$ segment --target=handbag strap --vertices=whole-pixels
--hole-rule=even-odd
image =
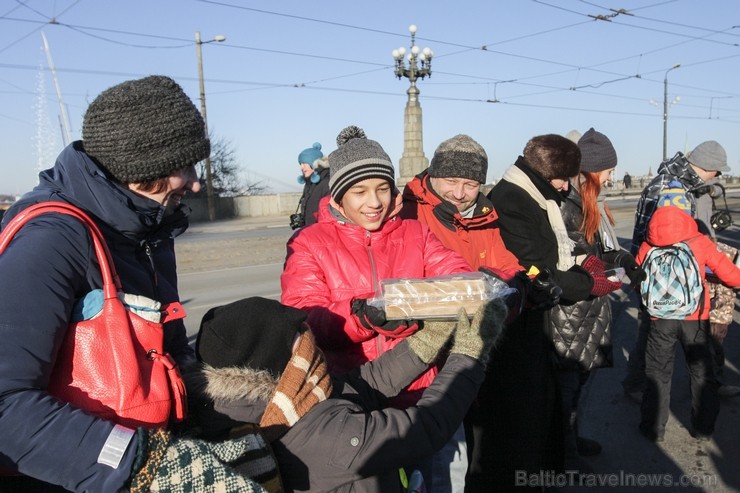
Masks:
[[[34,204],[18,213],[3,229],[0,235],[0,254],[3,253],[18,231],[29,221],[41,215],[49,213],[59,213],[74,217],[81,221],[88,231],[92,239],[96,255],[100,266],[103,283],[103,290],[105,299],[114,299],[121,288],[120,282],[107,245],[99,228],[82,210],[65,202],[51,201]]]

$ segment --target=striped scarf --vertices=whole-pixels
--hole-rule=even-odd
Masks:
[[[332,385],[323,353],[316,345],[314,337],[310,330],[306,330],[300,337],[298,345],[280,378],[275,391],[267,406],[259,424],[266,439],[271,442],[281,436],[314,406],[328,398],[332,390]]]

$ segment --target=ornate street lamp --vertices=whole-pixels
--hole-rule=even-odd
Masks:
[[[402,187],[416,175],[428,167],[429,161],[424,155],[422,137],[422,112],[419,100],[419,90],[416,85],[417,79],[423,79],[432,75],[431,62],[433,55],[432,50],[427,47],[422,50],[415,43],[415,36],[417,29],[414,24],[408,28],[411,35],[411,44],[407,54],[406,48],[402,47],[393,50],[392,55],[395,61],[395,74],[399,80],[404,77],[409,79],[410,85],[407,92],[408,98],[404,114],[404,151],[399,163],[399,182]]]
[[[213,39],[206,41],[201,41],[200,31],[195,31],[196,52],[197,56],[199,80],[200,93],[201,111],[204,122],[206,135],[208,136],[207,116],[204,83],[203,71],[202,52],[201,45],[213,42],[223,42],[226,38],[222,35],[216,35]],[[206,182],[208,211],[209,221],[215,220],[215,206],[213,192],[212,176],[210,154],[205,160]]]

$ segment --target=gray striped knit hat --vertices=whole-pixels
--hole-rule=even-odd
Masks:
[[[149,76],[141,79],[126,81],[103,91],[89,106],[84,116],[82,134],[84,151],[118,181],[126,183],[140,183],[152,181],[170,175],[173,171],[193,165],[209,156],[210,144],[202,116],[191,100],[173,79],[163,76]]]
[[[337,137],[338,148],[328,156],[330,169],[329,189],[332,197],[338,204],[346,192],[355,184],[365,179],[374,178],[386,179],[395,189],[395,171],[390,158],[377,141],[369,140],[362,129],[353,125],[343,129]]]

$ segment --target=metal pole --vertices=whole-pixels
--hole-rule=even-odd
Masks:
[[[204,82],[202,58],[202,43],[199,31],[195,31],[195,38],[198,67],[200,95],[201,109],[206,135],[208,135],[207,117]],[[206,181],[208,214],[210,222],[215,220],[215,208],[213,192],[210,154],[205,160]]]
[[[63,131],[62,135],[64,147],[72,142],[71,127],[65,104],[64,103],[57,75],[50,51],[47,39],[44,33],[41,32],[43,43],[49,66],[54,82],[61,114],[60,119]]]
[[[667,89],[668,85],[667,78],[667,71],[664,80],[664,89],[663,112],[663,156],[662,160],[665,161],[667,158],[667,113],[668,109],[667,94]]]
[[[667,76],[670,71],[680,67],[680,64],[676,64],[665,72],[664,81],[664,89],[663,112],[663,161],[667,160],[667,131],[668,109],[668,81]]]

